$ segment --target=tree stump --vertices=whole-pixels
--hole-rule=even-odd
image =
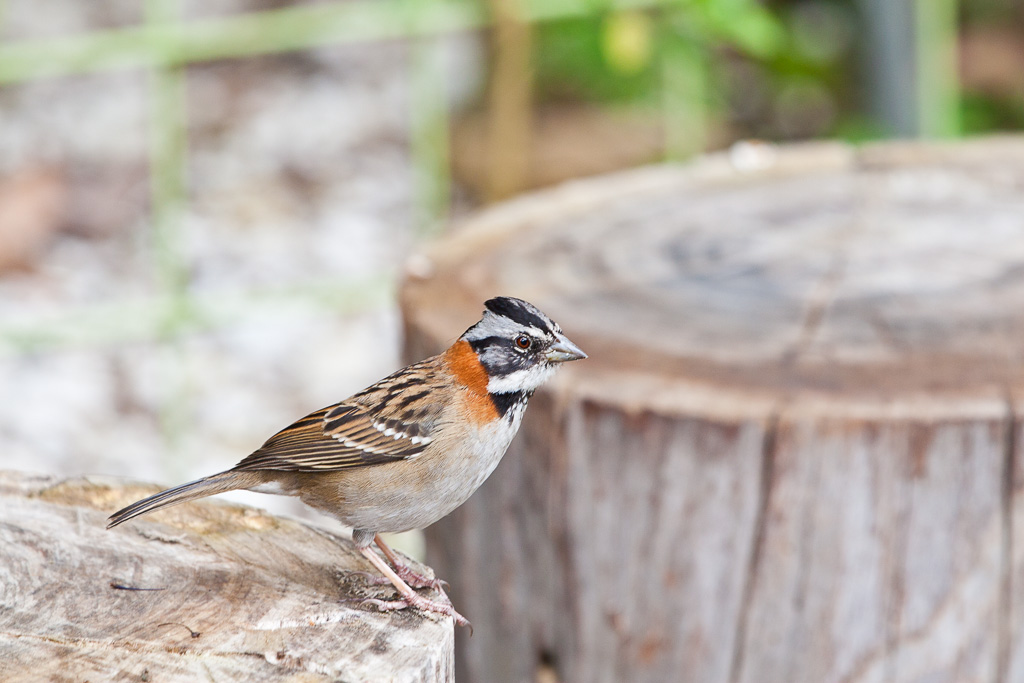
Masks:
[[[382,591],[351,572],[372,570],[348,540],[297,522],[273,517],[254,508],[204,501],[170,508],[109,531],[104,528],[107,514],[158,489],[0,471],[0,681],[242,681],[452,681],[453,623],[410,612],[383,614],[363,610],[344,600]]]
[[[566,682],[621,681],[1024,681],[1024,488],[1020,396],[1024,383],[1024,140],[1008,138],[953,144],[894,143],[855,148],[833,143],[776,148],[748,145],[680,167],[657,167],[582,181],[507,203],[473,217],[411,263],[403,294],[409,359],[437,351],[477,318],[483,299],[498,294],[522,296],[552,316],[591,357],[568,367],[532,401],[519,437],[495,473],[470,502],[428,531],[429,562],[452,584],[452,599],[476,626],[476,638],[460,640],[456,655],[460,681],[528,681],[544,669]]]

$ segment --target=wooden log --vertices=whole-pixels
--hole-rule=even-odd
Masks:
[[[84,680],[195,681],[452,681],[453,623],[410,612],[383,614],[362,610],[345,599],[387,592],[351,572],[372,570],[347,540],[295,521],[273,517],[255,508],[205,501],[171,508],[109,531],[104,528],[107,513],[153,492],[156,488],[0,471],[0,681]]]
[[[683,166],[650,168],[576,183],[515,200],[472,217],[412,262],[402,291],[409,359],[436,351],[477,316],[483,299],[498,294],[521,296],[548,312],[591,357],[567,368],[533,400],[517,442],[488,482],[463,508],[428,530],[428,561],[452,583],[452,598],[475,623],[477,637],[456,644],[460,681],[523,681],[550,670],[562,681],[1000,681],[1021,679],[1024,668],[1024,473],[1019,398],[1024,368],[1024,139],[1002,138],[947,144],[745,146]]]

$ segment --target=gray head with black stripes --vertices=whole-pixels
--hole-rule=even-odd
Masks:
[[[488,391],[492,394],[531,393],[548,379],[562,362],[586,358],[586,354],[563,334],[559,325],[530,303],[513,297],[496,297],[485,302],[486,309],[481,320],[465,332],[462,337],[477,353],[489,376]]]

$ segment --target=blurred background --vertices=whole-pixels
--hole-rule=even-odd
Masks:
[[[0,0],[0,467],[32,471],[120,476],[169,485],[228,468],[291,420],[349,395],[400,366],[400,323],[395,302],[396,286],[418,245],[477,207],[569,179],[726,149],[744,138],[783,142],[823,138],[857,141],[890,137],[948,137],[1024,129],[1024,4],[1016,0],[629,0],[548,0],[277,2],[270,0],[110,0],[97,2]],[[279,512],[306,514],[296,501],[239,493],[234,497]]]

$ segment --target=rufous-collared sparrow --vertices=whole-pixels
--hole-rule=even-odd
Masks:
[[[493,471],[519,428],[529,397],[562,363],[587,356],[563,334],[559,326],[531,304],[513,297],[488,299],[482,319],[471,327],[445,352],[402,369],[341,402],[308,415],[278,433],[230,470],[172,488],[127,506],[109,517],[108,528],[162,507],[233,490],[242,489],[293,496],[353,528],[353,540],[360,551],[399,591],[398,600],[369,600],[384,610],[412,607],[452,616],[459,625],[469,625],[445,596],[440,582],[414,572],[384,543],[378,532],[399,532],[426,527],[462,505]],[[438,589],[443,601],[428,599],[411,587]],[[375,541],[392,566],[372,550]]]

